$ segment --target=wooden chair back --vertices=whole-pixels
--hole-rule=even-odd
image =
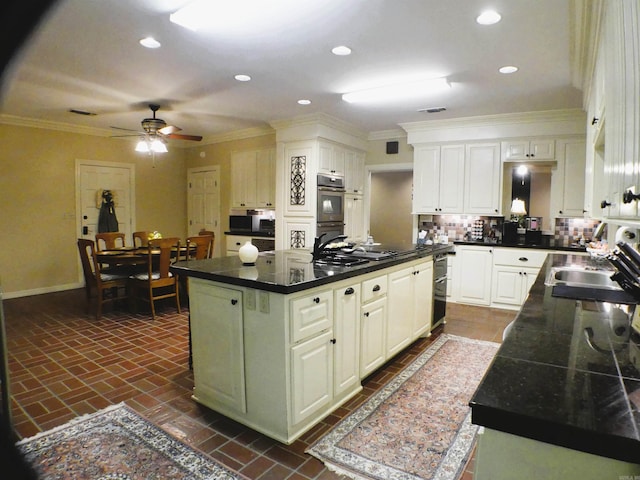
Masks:
[[[147,246],[149,240],[149,236],[150,232],[148,231],[136,231],[138,232],[133,232],[132,236],[133,238],[133,246],[136,247],[142,247]]]
[[[105,232],[95,234],[97,247],[98,251],[108,250],[126,246],[125,245],[125,234],[121,232]]]
[[[186,260],[193,259],[199,260],[202,259],[210,258],[209,254],[211,248],[211,244],[213,241],[213,237],[208,235],[200,235],[198,236],[192,236],[187,238],[187,241],[186,245],[187,247]],[[190,247],[193,245],[195,245],[195,253]]]
[[[79,238],[77,242],[78,247],[85,279],[85,289],[88,307],[91,304],[92,290],[95,289],[97,293],[97,298],[96,319],[101,319],[102,308],[105,303],[128,299],[128,294],[126,288],[128,284],[128,273],[112,271],[103,271],[97,259],[96,243],[92,240]],[[119,295],[120,289],[123,289],[123,295]]]
[[[210,236],[211,238],[211,244],[210,242],[207,258],[213,258],[214,251],[215,245],[215,232],[202,229],[199,233],[199,236]]]

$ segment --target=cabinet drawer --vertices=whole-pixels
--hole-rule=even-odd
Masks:
[[[366,303],[372,300],[386,295],[388,288],[387,278],[386,274],[381,276],[362,282],[362,302]]]
[[[226,239],[226,248],[227,252],[231,251],[236,252],[240,249],[241,246],[252,239],[252,237],[248,236],[229,235]]]
[[[528,267],[538,268],[542,266],[547,256],[548,252],[543,250],[503,248],[495,248],[493,254],[493,261],[494,265],[504,265]]]
[[[329,290],[296,299],[290,301],[291,342],[295,343],[329,328],[333,325],[333,292]]]

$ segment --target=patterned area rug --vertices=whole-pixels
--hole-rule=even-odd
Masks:
[[[43,479],[104,480],[126,480],[149,479],[167,480],[180,479],[198,480],[202,479],[221,480],[245,479],[245,477],[214,461],[171,436],[136,413],[124,404],[119,404],[89,415],[81,417],[61,426],[17,443],[18,448]]]
[[[495,343],[474,340],[443,334],[420,356],[352,414],[344,419],[306,451],[324,462],[329,469],[354,479],[397,480],[455,480],[461,474],[471,452],[478,427],[471,424],[469,402],[500,345]]]

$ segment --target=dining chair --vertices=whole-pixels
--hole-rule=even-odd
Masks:
[[[201,229],[199,233],[199,236],[210,236],[212,240],[209,246],[209,250],[208,253],[207,258],[213,258],[214,249],[215,245],[215,232],[202,229]]]
[[[136,247],[140,247],[147,246],[149,239],[149,234],[152,232],[146,231],[136,231],[138,232],[133,232],[132,236],[133,238],[133,246]]]
[[[136,300],[140,299],[149,302],[151,309],[153,320],[156,316],[155,305],[155,301],[168,298],[174,297],[176,301],[177,312],[181,314],[179,292],[179,284],[177,280],[177,276],[173,275],[169,270],[174,252],[179,251],[180,241],[178,237],[169,237],[165,238],[149,240],[148,245],[148,256],[147,271],[130,275],[132,292]]]
[[[121,232],[104,232],[95,234],[97,250],[100,251],[113,249],[125,246],[125,233]]]
[[[85,281],[85,288],[87,300],[87,309],[89,310],[91,304],[92,294],[92,290],[97,290],[97,297],[96,320],[101,319],[102,308],[105,303],[114,303],[120,300],[125,300],[129,298],[128,292],[129,272],[115,269],[103,269],[97,260],[96,244],[93,240],[87,239],[78,239],[77,243],[79,250]],[[124,294],[120,295],[121,288],[124,290]]]
[[[211,247],[211,243],[213,242],[213,237],[209,235],[200,235],[196,236],[192,236],[187,238],[186,243],[187,248],[185,258],[187,260],[199,260],[209,258],[211,257],[209,255]],[[191,245],[195,245],[195,251],[191,250]]]

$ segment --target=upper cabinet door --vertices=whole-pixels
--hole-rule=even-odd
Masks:
[[[465,179],[464,212],[468,214],[491,215],[499,215],[501,210],[500,205],[502,184],[501,179],[500,144],[496,143],[483,143],[466,145]]]
[[[413,192],[413,213],[439,213],[440,167],[440,146],[416,146],[414,153]]]
[[[446,145],[441,147],[440,172],[439,213],[448,213],[452,214],[462,212],[463,208],[464,186],[465,152],[465,145]]]
[[[502,142],[502,147],[503,153],[502,155],[503,161],[509,162],[532,161],[553,161],[555,158],[555,143],[554,139],[537,138],[535,139],[527,139],[511,140]]]

